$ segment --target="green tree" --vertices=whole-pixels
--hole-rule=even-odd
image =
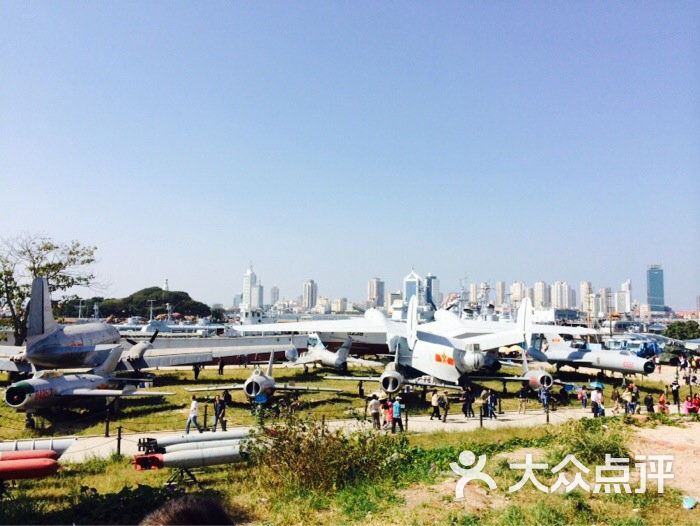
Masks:
[[[38,276],[47,278],[51,292],[64,291],[76,286],[89,286],[93,284],[95,277],[89,270],[88,266],[94,263],[96,247],[86,246],[77,241],[65,243],[58,242],[46,237],[34,235],[24,235],[3,240],[0,249],[0,307],[8,307],[16,345],[22,345],[26,339],[27,309],[32,280]]]
[[[223,309],[218,307],[211,309],[211,319],[212,323],[223,323],[226,321],[225,317],[225,313]]]
[[[663,334],[665,336],[671,338],[682,340],[687,340],[700,338],[700,325],[695,321],[691,320],[689,321],[677,321],[669,324]]]

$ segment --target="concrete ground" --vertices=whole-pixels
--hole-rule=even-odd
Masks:
[[[61,458],[61,462],[82,462],[93,457],[105,459],[117,451],[117,439],[115,427],[111,427],[113,431],[110,437],[79,437]],[[479,417],[466,419],[461,413],[453,413],[448,415],[447,421],[432,420],[426,415],[413,416],[409,414],[407,432],[429,433],[439,431],[457,432],[477,430],[480,426]],[[515,412],[505,412],[494,419],[484,419],[483,427],[487,429],[495,429],[507,427],[528,427],[546,424],[547,416],[538,405],[532,402],[530,410],[524,415],[520,415]],[[121,440],[121,453],[126,456],[138,455],[138,441],[142,438],[152,438],[182,433],[167,431],[168,432],[124,433]],[[578,419],[591,416],[590,409],[574,408],[572,409],[560,409],[549,413],[550,424],[555,424],[570,419]],[[350,430],[369,427],[371,423],[353,419],[328,421],[328,426],[333,429],[340,427]],[[250,428],[229,426],[229,431],[246,429]]]

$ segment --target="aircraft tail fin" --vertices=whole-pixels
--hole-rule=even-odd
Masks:
[[[347,360],[347,358],[349,354],[352,343],[352,338],[348,337],[340,348],[338,349],[337,354],[339,358],[343,361]]]
[[[406,328],[407,332],[407,338],[409,349],[413,349],[417,340],[418,316],[418,303],[417,296],[415,295],[411,297],[408,305],[407,318],[407,324]]]
[[[114,347],[110,352],[105,361],[93,370],[94,373],[100,375],[104,376],[108,376],[112,374],[116,369],[122,356],[123,348],[121,344]]]
[[[30,298],[29,309],[29,313],[27,325],[27,338],[34,338],[54,332],[58,327],[53,316],[51,302],[51,298],[47,279],[42,277],[37,277],[33,280]]]
[[[522,333],[526,349],[531,345],[532,329],[532,305],[529,298],[524,298],[521,302],[517,314],[516,323],[518,330]]]
[[[528,359],[528,354],[525,348],[522,348],[521,352],[522,362],[522,370],[524,375],[529,372]]]
[[[274,360],[274,351],[270,352],[270,357],[269,361],[266,376],[271,377],[272,376]]]

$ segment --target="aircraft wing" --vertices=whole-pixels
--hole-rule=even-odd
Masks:
[[[163,348],[159,347],[146,350],[141,358],[131,361],[123,356],[116,370],[140,370],[150,368],[173,366],[181,366],[211,363],[220,358],[265,354],[272,352],[284,352],[292,349],[296,350],[295,344],[285,338],[282,342],[257,345],[205,345],[193,347],[182,347],[176,346]],[[165,342],[172,344],[173,342]]]
[[[235,390],[241,390],[244,388],[244,384],[229,384],[231,385],[214,386],[198,388],[186,388],[185,390],[189,392],[205,392],[212,391]]]
[[[274,386],[276,391],[293,391],[316,392],[343,392],[343,389],[318,387],[305,385],[296,385],[282,384],[278,384]]]
[[[2,345],[0,348],[0,371],[13,372],[32,372],[32,365],[24,358],[25,348],[24,346],[14,346]]]
[[[133,397],[154,397],[171,396],[176,393],[170,392],[144,391],[136,390],[128,391],[130,390],[106,389],[94,389],[78,388],[76,389],[68,390],[60,393],[61,396],[75,396],[98,397],[122,397],[126,396]]]
[[[380,367],[386,365],[383,363],[378,361],[362,359],[352,357],[348,357],[347,362],[348,364],[371,367],[376,366]]]
[[[356,317],[354,318],[331,320],[312,320],[284,323],[258,324],[234,326],[233,328],[236,332],[241,334],[267,332],[268,333],[289,333],[293,332],[304,333],[327,333],[331,332],[336,333],[377,333],[386,332],[386,324],[380,320],[369,319],[365,317]]]
[[[433,388],[439,388],[461,390],[460,386],[452,384],[446,384],[438,382],[434,382],[429,380],[424,380],[420,379],[405,379],[404,384],[415,386]],[[364,377],[356,376],[341,376],[329,375],[324,378],[339,380],[352,381],[358,381],[379,382],[381,377],[379,376],[368,376]]]

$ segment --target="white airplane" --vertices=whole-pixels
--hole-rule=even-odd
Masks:
[[[500,347],[516,344],[526,341],[530,332],[530,316],[526,315],[524,305],[519,316],[519,324],[511,330],[503,330],[489,334],[459,338],[452,338],[432,329],[432,322],[419,325],[418,320],[417,300],[414,296],[409,302],[407,322],[403,327],[390,327],[387,333],[387,344],[394,353],[394,362],[387,365],[382,375],[377,377],[333,376],[328,378],[353,381],[377,381],[385,392],[392,394],[398,392],[405,385],[459,389],[469,378],[472,373],[481,370],[495,371],[499,368],[498,351]]]
[[[288,365],[297,366],[307,366],[310,364],[322,366],[345,371],[349,365],[365,366],[369,367],[378,366],[383,366],[384,363],[377,361],[355,358],[349,355],[352,344],[352,338],[348,337],[341,347],[337,351],[332,352],[327,349],[320,337],[316,333],[308,334],[308,350],[300,355],[297,359],[288,362]]]
[[[342,392],[342,390],[334,388],[328,388],[304,385],[290,384],[277,384],[272,375],[274,362],[273,361],[273,355],[271,355],[268,365],[267,372],[263,373],[262,369],[258,368],[252,374],[244,383],[197,388],[190,388],[185,390],[191,392],[201,392],[235,390],[242,390],[251,402],[259,403],[263,404],[268,402],[277,391],[288,392]]]

